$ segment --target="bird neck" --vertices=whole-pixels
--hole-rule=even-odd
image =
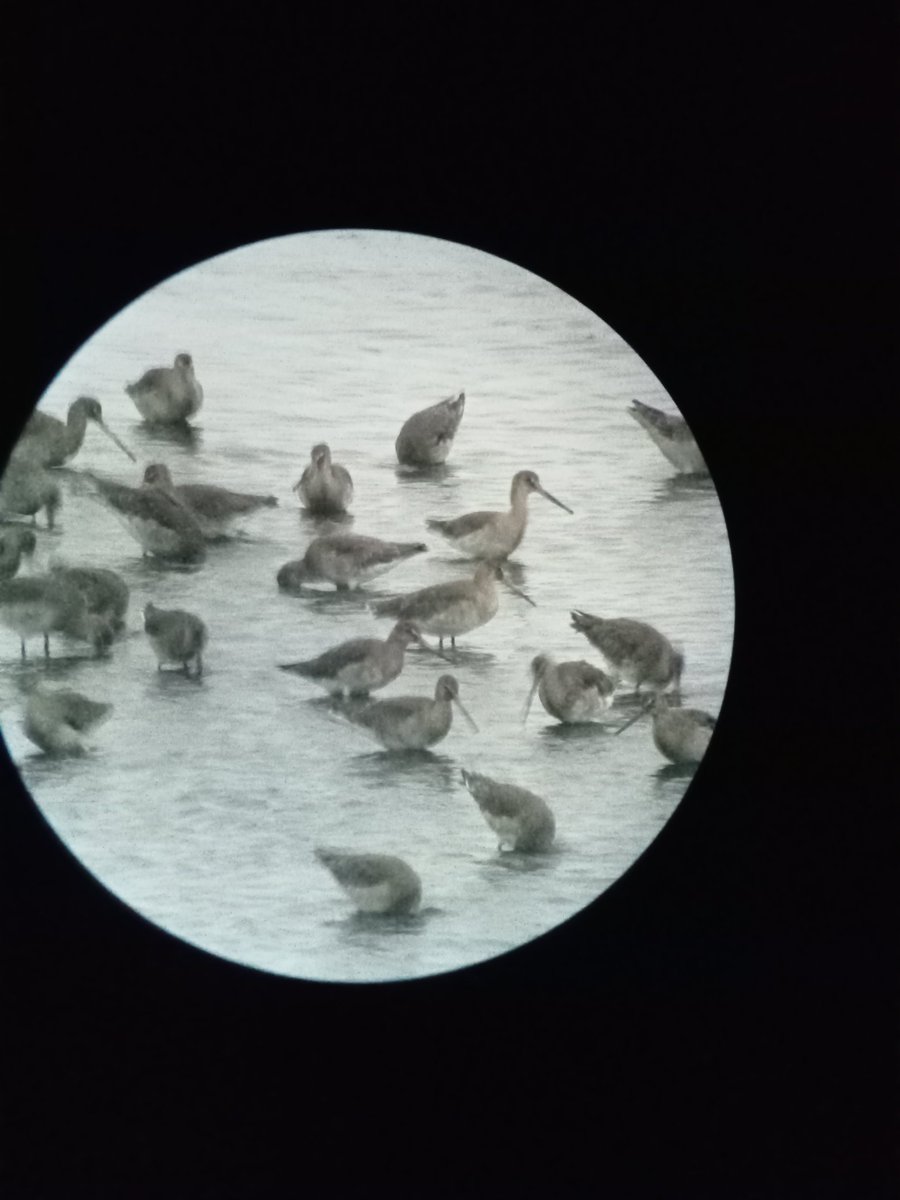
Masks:
[[[85,436],[88,418],[82,409],[76,406],[71,406],[67,416],[65,437],[67,456],[75,453],[80,447]]]

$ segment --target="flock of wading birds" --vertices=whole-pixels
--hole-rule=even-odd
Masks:
[[[443,583],[370,605],[376,616],[396,619],[387,639],[353,638],[311,660],[280,665],[330,692],[342,715],[394,752],[432,747],[449,733],[455,704],[472,727],[477,728],[460,700],[458,682],[451,673],[438,677],[433,696],[397,696],[374,702],[368,696],[400,676],[407,647],[414,642],[444,659],[444,644],[489,622],[498,610],[500,581],[530,604],[534,603],[506,578],[501,564],[519,547],[526,530],[529,497],[536,493],[571,514],[572,510],[545,490],[533,470],[521,470],[513,477],[509,511],[476,511],[451,520],[427,520],[426,525],[477,566],[471,578]],[[546,712],[564,724],[597,720],[609,707],[620,681],[648,689],[635,714],[615,731],[619,734],[645,713],[652,714],[652,735],[658,750],[675,764],[692,764],[702,759],[716,723],[712,715],[678,704],[684,659],[663,634],[646,623],[628,618],[603,618],[575,610],[571,622],[604,657],[606,671],[586,661],[557,662],[545,653],[531,661],[532,684],[521,719],[526,719],[536,692]],[[17,575],[21,560],[35,551],[35,533],[25,525],[6,522],[0,529],[0,621],[19,635],[23,661],[28,637],[42,634],[47,657],[50,632],[88,641],[101,656],[124,631],[129,592],[123,578],[107,568],[53,565],[46,574]],[[78,482],[119,517],[148,555],[179,563],[203,561],[208,542],[226,536],[233,521],[277,502],[274,497],[238,493],[208,484],[175,485],[165,464],[150,464],[137,488],[79,471]],[[133,462],[136,457],[105,424],[98,400],[82,396],[70,406],[66,423],[36,410],[19,438],[0,482],[0,517],[35,517],[42,508],[51,531],[61,495],[52,471],[77,454],[90,421],[100,427]],[[330,533],[313,539],[302,558],[285,564],[276,576],[280,588],[298,594],[307,583],[332,582],[339,591],[359,586],[428,548],[423,543],[396,543],[354,534]],[[405,914],[415,911],[422,897],[419,876],[401,858],[317,848],[315,854],[362,912]],[[555,836],[555,819],[545,800],[527,790],[464,770],[461,778],[506,851],[548,852]],[[83,754],[86,734],[110,714],[112,706],[70,690],[31,685],[23,732],[47,754]],[[125,389],[148,425],[183,425],[198,412],[204,396],[189,354],[178,354],[172,368],[154,368]],[[414,414],[403,425],[394,445],[401,465],[426,470],[446,462],[465,409],[462,392]],[[143,625],[158,661],[200,676],[208,631],[198,614],[146,604]],[[354,496],[351,476],[320,443],[294,489],[310,514],[338,516],[347,512]],[[705,464],[686,422],[634,400],[630,412],[681,474],[706,474]],[[424,641],[423,633],[439,638],[437,649]]]

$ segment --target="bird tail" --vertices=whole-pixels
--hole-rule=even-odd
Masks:
[[[592,625],[602,621],[602,619],[580,610],[572,610],[570,614],[572,619],[572,628],[580,632],[586,633]]]
[[[403,543],[398,545],[400,552],[403,557],[409,557],[427,551],[428,549],[427,545],[423,543]]]
[[[270,495],[263,498],[263,504],[268,507],[273,507],[278,506],[278,501],[277,497]]]
[[[400,617],[404,597],[392,597],[384,600],[372,602],[369,607],[374,616],[379,617]]]
[[[310,674],[309,663],[305,662],[294,662],[296,663],[277,664],[279,669],[289,672],[299,674],[306,677]]]
[[[425,523],[427,528],[438,533],[443,534],[449,524],[446,520],[428,518]]]

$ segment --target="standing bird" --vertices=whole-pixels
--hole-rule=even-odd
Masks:
[[[0,529],[0,580],[12,579],[16,574],[20,566],[23,557],[32,557],[36,548],[36,536],[30,529],[24,529],[13,526]]]
[[[24,734],[45,753],[52,755],[83,755],[87,748],[83,736],[111,715],[113,705],[94,701],[76,691],[69,689],[46,690],[39,688],[30,695],[25,711]]]
[[[279,665],[282,670],[298,674],[322,687],[333,695],[367,696],[370,691],[381,688],[398,677],[403,668],[406,648],[412,641],[435,653],[425,642],[414,623],[406,619],[397,622],[387,639],[355,638],[331,648],[312,660]]]
[[[575,609],[571,612],[572,628],[582,633],[600,652],[618,676],[633,684],[636,692],[645,682],[655,690],[663,690],[671,685],[679,689],[684,665],[684,655],[675,649],[665,636],[646,623],[626,618],[603,619]]]
[[[417,696],[400,696],[372,702],[360,711],[347,710],[345,715],[350,722],[367,730],[388,750],[417,750],[432,746],[445,738],[452,725],[452,703],[456,704],[473,730],[477,731],[477,726],[459,699],[459,685],[453,675],[443,675],[438,679],[433,699]]]
[[[675,466],[680,474],[708,474],[708,469],[694,437],[683,417],[670,415],[635,399],[629,412],[647,433],[670,463]]]
[[[659,752],[675,764],[697,764],[705,754],[716,725],[716,719],[705,711],[671,706],[665,695],[658,693],[647,698],[639,712],[622,725],[616,732],[621,733],[649,711],[653,717],[653,740]]]
[[[277,575],[278,586],[287,591],[298,592],[305,583],[332,581],[340,592],[356,587],[388,571],[400,562],[428,549],[423,543],[396,543],[354,534],[328,534],[314,539],[309,545],[302,559],[292,560],[281,567]]]
[[[465,409],[465,393],[461,392],[414,414],[404,423],[396,440],[395,447],[398,460],[405,465],[423,467],[443,464],[448,456]]]
[[[206,545],[202,530],[196,518],[183,502],[163,487],[147,484],[134,488],[84,472],[84,480],[93,490],[94,496],[107,506],[141,546],[144,554],[164,560],[180,562],[200,562],[206,557]]]
[[[421,899],[421,880],[409,865],[398,857],[378,854],[352,854],[333,849],[316,848],[314,852],[316,859],[329,870],[335,879],[361,912],[385,915],[406,915],[414,913],[418,909]]]
[[[69,406],[66,423],[41,411],[35,411],[28,420],[14,450],[16,457],[42,467],[59,466],[78,452],[84,440],[88,421],[92,421],[134,462],[135,456],[103,421],[101,404],[93,397],[79,397]]]
[[[69,584],[78,590],[84,598],[87,614],[97,622],[95,645],[98,650],[104,648],[125,629],[125,617],[130,597],[129,589],[123,578],[114,571],[106,568],[84,567],[70,567],[56,564],[51,567],[50,575]]]
[[[341,464],[332,463],[330,450],[327,444],[318,444],[312,448],[311,461],[292,490],[298,492],[308,512],[319,515],[334,515],[346,513],[353,496],[353,483],[349,473]]]
[[[532,659],[531,670],[533,681],[523,713],[523,724],[527,717],[536,691],[546,712],[563,723],[579,723],[593,721],[609,708],[615,688],[614,680],[584,660],[555,663],[548,655],[542,654]]]
[[[39,634],[43,635],[45,656],[49,657],[49,633],[56,632],[97,644],[100,623],[88,612],[83,595],[69,582],[53,574],[17,577],[0,583],[0,622],[20,636],[22,660],[26,658],[25,639]]]
[[[235,492],[215,485],[199,484],[174,485],[168,468],[163,464],[151,464],[145,470],[143,480],[144,485],[159,487],[187,508],[199,525],[204,537],[209,540],[215,540],[226,535],[233,521],[239,517],[248,515],[264,507],[273,507],[278,505],[277,497]]]
[[[186,676],[190,674],[189,664],[193,659],[196,663],[196,677],[202,675],[202,653],[207,641],[207,630],[203,621],[196,615],[181,609],[163,610],[148,602],[144,609],[144,626],[158,660],[158,670],[162,670],[163,663],[180,663]]]
[[[203,398],[203,390],[195,376],[192,358],[188,353],[179,353],[175,358],[173,368],[154,368],[147,371],[136,383],[126,385],[124,390],[133,401],[144,420],[151,424],[181,424],[199,411]]]
[[[33,525],[37,523],[37,514],[41,509],[45,509],[48,530],[53,530],[56,513],[61,503],[61,493],[58,484],[43,467],[20,456],[12,456],[9,461],[0,480],[0,515],[31,516]]]
[[[533,493],[538,493],[571,514],[572,510],[553,496],[543,488],[536,473],[530,470],[518,471],[511,482],[511,509],[507,512],[493,511],[481,511],[467,514],[452,520],[427,519],[426,527],[437,532],[455,549],[469,558],[496,560],[504,559],[514,552],[521,542],[525,532],[528,514],[528,497]]]
[[[488,622],[496,615],[499,605],[497,581],[503,581],[515,593],[532,605],[537,607],[530,598],[507,580],[500,565],[493,561],[478,564],[473,578],[453,581],[426,587],[410,594],[378,602],[372,605],[372,611],[378,617],[390,616],[414,621],[423,631],[439,637],[439,646],[442,650],[444,637],[449,637],[455,649],[455,638]]]
[[[474,799],[488,824],[499,836],[499,851],[512,850],[523,852],[546,852],[551,848],[555,835],[555,820],[552,812],[544,800],[528,790],[513,785],[500,783],[484,775],[462,770],[463,782]]]

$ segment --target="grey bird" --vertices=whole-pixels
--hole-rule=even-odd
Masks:
[[[679,415],[669,415],[658,409],[634,399],[629,413],[647,433],[668,461],[682,474],[708,474],[708,469],[694,437],[684,418]]]
[[[54,527],[56,514],[61,504],[61,494],[59,486],[50,473],[36,463],[15,455],[9,460],[0,480],[0,515],[31,516],[33,525],[37,523],[37,515],[43,508],[46,513],[47,528],[51,531]]]
[[[49,633],[57,632],[97,645],[99,621],[87,610],[83,594],[69,582],[52,573],[45,575],[21,576],[0,583],[0,622],[20,636],[22,660],[26,658],[25,640],[39,634],[43,635],[45,656],[49,657]]]
[[[95,623],[94,643],[98,652],[107,647],[115,638],[123,633],[125,628],[125,619],[130,597],[129,589],[123,578],[111,569],[92,567],[71,567],[55,563],[50,570],[51,575],[71,585],[79,591],[84,599],[88,615]]]
[[[654,743],[661,754],[676,764],[697,764],[706,752],[716,725],[716,718],[702,710],[672,706],[664,694],[658,693],[646,698],[640,710],[615,732],[620,734],[648,712],[652,714],[653,720],[652,730]]]
[[[536,607],[531,599],[507,580],[499,564],[492,562],[478,564],[473,578],[452,581],[427,587],[410,594],[374,603],[371,607],[377,617],[390,616],[412,620],[425,632],[440,637],[439,645],[442,650],[444,638],[449,637],[454,648],[456,636],[472,631],[490,621],[497,613],[499,606],[497,580],[502,581],[517,595]]]
[[[418,909],[421,899],[421,881],[416,872],[403,860],[391,855],[350,853],[335,849],[318,847],[313,851],[317,860],[326,867],[360,912],[387,915],[406,915],[414,913]]]
[[[152,424],[181,424],[198,412],[203,400],[203,390],[195,375],[193,361],[188,353],[179,353],[175,358],[173,368],[150,368],[136,383],[126,385],[125,390],[146,422]]]
[[[207,642],[207,630],[203,621],[193,613],[181,609],[163,610],[148,602],[144,609],[144,627],[158,660],[158,670],[162,670],[163,663],[179,663],[186,675],[190,675],[189,664],[193,660],[196,665],[196,677],[203,674],[202,652]]]
[[[414,641],[430,652],[437,653],[424,640],[415,624],[405,619],[397,622],[387,639],[355,638],[333,647],[311,660],[279,665],[282,670],[300,675],[323,688],[333,695],[367,696],[369,692],[383,687],[399,676],[403,668],[406,648]]]
[[[162,487],[148,484],[135,488],[85,472],[82,480],[92,489],[94,496],[108,508],[141,546],[144,554],[168,561],[183,562],[200,562],[206,557],[206,542],[200,524],[184,503]]]
[[[299,591],[305,584],[319,582],[333,582],[339,591],[355,588],[390,570],[401,562],[428,549],[423,543],[406,543],[386,542],[376,538],[352,534],[328,534],[314,539],[308,547],[302,559],[292,560],[281,567],[277,575],[278,586],[287,591]]]
[[[427,519],[426,526],[439,534],[455,549],[469,558],[495,560],[503,560],[514,552],[523,539],[528,519],[528,499],[531,494],[537,493],[571,514],[572,510],[544,489],[535,471],[526,470],[515,473],[511,486],[511,508],[507,511],[480,511],[467,514],[451,520]]]
[[[332,462],[330,448],[324,443],[312,447],[311,460],[292,490],[299,493],[301,499],[308,512],[319,515],[335,515],[345,513],[353,498],[353,483],[349,473],[342,465]]]
[[[411,466],[424,467],[443,464],[448,457],[465,409],[465,393],[461,392],[414,414],[403,424],[395,443],[396,454],[400,463]]]
[[[555,820],[552,812],[544,800],[535,794],[521,787],[496,781],[484,775],[462,770],[463,782],[474,799],[488,824],[499,836],[499,849],[523,852],[546,852],[551,848],[555,835]]]
[[[278,502],[275,496],[235,492],[215,485],[201,484],[174,485],[167,465],[154,462],[145,469],[143,480],[145,485],[161,488],[186,507],[199,525],[204,538],[214,541],[227,535],[234,521],[238,518],[252,514],[262,508],[277,506]]]
[[[604,657],[617,676],[633,684],[637,692],[645,683],[655,690],[663,690],[671,685],[679,689],[684,666],[684,655],[679,651],[675,650],[667,638],[649,624],[626,618],[604,619],[575,609],[571,614],[573,628],[584,635]]]
[[[36,548],[36,536],[30,529],[9,526],[0,528],[0,580],[7,580],[15,576],[21,564],[23,557],[32,557]]]
[[[615,689],[615,683],[610,677],[596,667],[583,660],[556,663],[549,655],[541,654],[532,659],[530,668],[533,680],[523,713],[523,723],[527,718],[536,690],[543,707],[547,713],[563,723],[576,723],[589,722],[598,718],[609,708]]]
[[[363,728],[373,736],[388,750],[410,750],[423,749],[436,744],[446,737],[452,725],[452,705],[456,704],[471,727],[477,732],[477,726],[459,699],[459,685],[452,675],[443,675],[438,679],[435,689],[434,699],[418,696],[400,696],[372,702],[360,710],[347,709],[344,714],[350,722]]]
[[[112,704],[95,701],[76,691],[69,689],[45,690],[38,687],[30,696],[26,706],[23,730],[28,739],[49,755],[83,755],[86,751],[85,735],[110,716],[113,708]]]
[[[79,451],[84,439],[88,421],[95,423],[132,461],[136,461],[135,456],[104,422],[100,402],[93,397],[80,397],[69,406],[66,422],[40,411],[35,411],[28,420],[15,448],[16,457],[44,467],[60,466]]]

